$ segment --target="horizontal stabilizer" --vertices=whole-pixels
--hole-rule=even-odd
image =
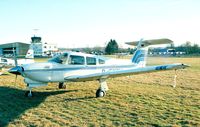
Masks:
[[[159,39],[145,40],[142,41],[142,45],[143,43],[145,47],[151,45],[165,44],[172,44],[173,42],[173,41],[169,39],[163,38],[164,39]],[[126,42],[126,44],[134,46],[137,46],[139,42],[140,41],[134,41],[132,42]]]

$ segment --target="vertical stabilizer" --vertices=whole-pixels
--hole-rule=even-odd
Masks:
[[[34,57],[34,53],[33,49],[29,49],[25,57],[27,59],[33,59]]]
[[[145,40],[141,39],[140,41],[126,42],[126,44],[130,45],[137,46],[137,49],[134,54],[132,58],[132,63],[136,64],[141,67],[145,67],[146,65],[146,60],[148,52],[148,46],[152,45],[165,44],[172,44],[172,42],[174,42],[169,39],[163,38],[165,39],[159,39]]]
[[[138,43],[137,48],[137,49],[134,54],[132,58],[132,63],[136,64],[141,67],[145,67],[146,65],[146,59],[148,51],[148,47],[145,47],[143,43],[142,44],[143,40],[142,38]]]
[[[23,66],[21,65],[28,64],[36,62],[34,60],[34,53],[32,52],[34,52],[32,48],[28,48],[30,49],[28,50],[26,55],[25,58],[26,59],[18,59],[17,62],[18,60],[18,65]]]

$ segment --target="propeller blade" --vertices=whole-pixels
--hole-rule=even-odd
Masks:
[[[17,60],[16,53],[13,47],[13,52],[15,64],[15,66],[18,66]]]
[[[15,86],[16,84],[17,79],[17,75],[16,73],[15,80]]]

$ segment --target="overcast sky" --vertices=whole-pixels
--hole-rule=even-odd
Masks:
[[[200,0],[0,0],[0,43],[16,42],[25,42],[30,43],[31,37],[35,34],[33,29],[39,29],[36,33],[37,36],[41,36],[43,42],[52,43],[57,43],[59,47],[73,48],[74,47],[82,47],[103,46],[111,39],[115,39],[122,46],[124,42],[131,41],[140,40],[140,38],[148,39],[167,38],[173,40],[176,45],[189,41],[200,45]]]

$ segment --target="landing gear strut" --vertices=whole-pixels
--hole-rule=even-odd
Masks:
[[[61,89],[66,89],[66,84],[65,86],[64,82],[59,82],[59,84],[58,88]]]
[[[96,95],[97,99],[98,97],[102,97],[106,95],[106,91],[108,90],[108,87],[106,82],[105,79],[101,79],[99,80],[100,86],[98,90],[97,88]]]
[[[25,92],[25,97],[33,97],[33,93],[30,87],[29,86],[29,90]]]

